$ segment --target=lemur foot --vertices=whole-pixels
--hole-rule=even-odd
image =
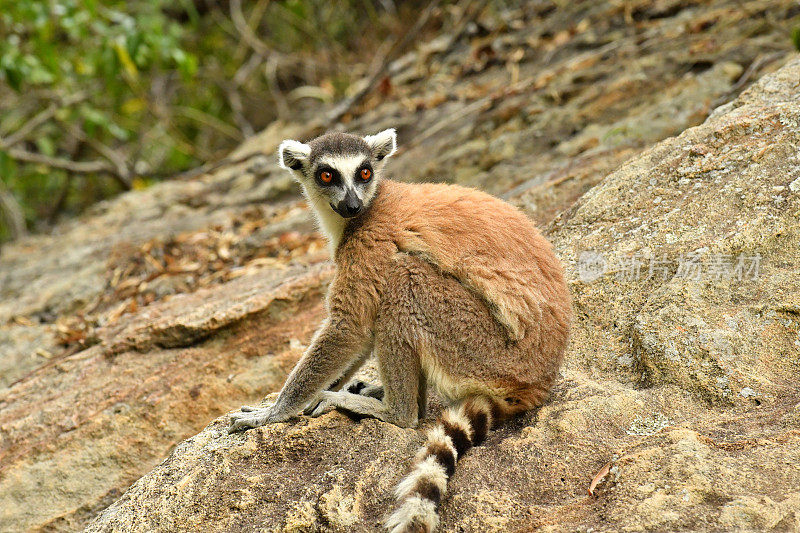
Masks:
[[[317,403],[312,403],[304,410],[304,414],[313,417],[318,417],[338,407],[344,408],[342,404],[343,398],[342,394],[337,395],[334,391],[325,391]],[[340,392],[344,392],[356,395],[382,400],[384,396],[384,391],[383,386],[373,384],[357,379],[348,383]]]
[[[370,417],[393,422],[394,418],[392,413],[388,412],[382,401],[375,398],[365,396],[351,393],[346,391],[324,391],[320,394],[319,401],[309,413],[311,417],[316,417],[336,409],[342,410],[351,415],[355,415],[356,418],[363,417]]]
[[[314,404],[313,403],[305,410],[305,414],[312,417],[318,417],[335,409],[337,406],[332,396],[338,393],[327,391],[331,395],[323,394],[323,395],[318,403]]]
[[[335,408],[335,406],[331,401],[331,397],[327,394],[333,395],[337,393],[331,391],[323,391],[320,395],[317,401],[310,404],[304,409],[303,414],[312,417],[317,417],[329,412]]]
[[[261,407],[243,406],[240,413],[235,413],[231,416],[229,429],[229,433],[233,433],[237,431],[253,428],[272,423],[281,422],[289,417],[281,416],[274,412],[273,407]]]
[[[310,406],[306,411],[306,414],[312,417],[318,417],[338,408],[353,412],[356,414],[360,414],[357,408],[354,411],[354,401],[364,400],[365,397],[344,391],[322,391],[318,404]]]

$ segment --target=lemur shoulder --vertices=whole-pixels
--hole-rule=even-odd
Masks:
[[[382,177],[383,162],[397,150],[394,129],[365,137],[333,132],[308,142],[284,141],[279,150],[280,163],[298,179],[332,250],[336,268],[326,299],[327,316],[271,407],[243,409],[232,417],[231,431],[286,420],[302,411],[315,417],[337,408],[413,428],[425,414],[427,385],[432,385],[449,406],[431,431],[411,473],[398,486],[399,507],[385,522],[391,532],[433,531],[438,523],[437,509],[458,458],[485,438],[487,431],[507,418],[542,404],[555,380],[567,346],[572,315],[571,302],[560,264],[548,242],[520,210],[479,190],[444,184],[406,184]],[[347,382],[372,353],[376,359],[382,386]]]

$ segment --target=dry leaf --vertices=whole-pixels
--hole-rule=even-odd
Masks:
[[[597,486],[608,474],[610,470],[612,463],[608,462],[599,471],[592,480],[589,486],[588,491],[590,495],[594,496],[594,491]]]

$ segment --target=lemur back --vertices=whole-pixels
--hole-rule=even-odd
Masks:
[[[392,533],[433,531],[438,523],[437,510],[458,459],[505,418],[540,405],[553,384],[566,349],[572,314],[570,300],[560,265],[550,246],[524,214],[509,204],[477,190],[445,184],[406,184],[383,179],[380,173],[384,160],[396,150],[394,129],[363,138],[335,133],[304,144],[288,140],[280,148],[281,165],[294,172],[331,244],[337,269],[326,298],[328,315],[282,389],[275,404],[266,408],[245,408],[233,417],[232,430],[286,420],[301,411],[316,417],[335,408],[377,418],[405,427],[414,427],[425,413],[427,387],[432,384],[448,406],[430,432],[410,474],[397,487],[399,506],[385,524]],[[347,382],[372,353],[377,361],[382,386]]]

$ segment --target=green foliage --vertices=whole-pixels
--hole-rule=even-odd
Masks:
[[[800,51],[800,27],[796,27],[792,29],[791,34],[791,39],[794,46],[797,51]]]
[[[273,97],[277,94],[296,110],[309,109],[309,94],[326,94],[328,100],[342,96],[354,80],[360,78],[379,43],[403,31],[404,20],[413,22],[415,3],[406,4],[402,17],[385,11],[386,2],[367,0],[332,2],[321,0],[299,0],[242,2],[243,18],[268,52],[266,57],[245,41],[230,12],[232,3],[209,0],[152,0],[131,2],[119,0],[0,0],[0,179],[17,198],[31,227],[51,221],[62,212],[75,212],[126,187],[144,185],[222,155],[246,136],[279,116]],[[107,174],[71,174],[59,168],[10,158],[12,148],[67,161],[107,161],[115,169],[122,160],[128,172],[114,180]],[[4,142],[50,106],[56,110],[11,147]],[[291,90],[306,86],[317,87],[317,92]],[[0,241],[7,237],[0,215]]]
[[[121,152],[120,158],[129,159],[133,152],[125,143],[143,138],[144,128],[152,128],[150,85],[155,78],[177,72],[188,82],[197,71],[198,58],[186,48],[186,35],[192,30],[191,23],[180,24],[164,14],[171,1],[129,2],[100,2],[93,0],[54,0],[47,2],[32,0],[5,0],[0,3],[0,78],[7,84],[2,90],[3,105],[0,126],[3,138],[12,134],[49,105],[54,104],[60,108],[53,118],[31,133],[22,146],[29,151],[70,160],[95,159],[99,156],[84,144],[87,138]],[[63,188],[67,178],[65,172],[38,165],[2,163],[2,179],[21,201],[26,216],[31,221],[54,215],[53,209],[59,208],[59,197],[71,193]],[[79,208],[119,190],[119,185],[97,175],[78,185],[87,193],[74,208]],[[189,164],[194,155],[172,140],[171,128],[164,128],[161,135],[151,139],[164,153],[163,160]],[[60,102],[77,92],[86,95],[80,102],[62,107]],[[147,146],[139,145],[143,161],[162,167],[161,161],[147,157]]]

